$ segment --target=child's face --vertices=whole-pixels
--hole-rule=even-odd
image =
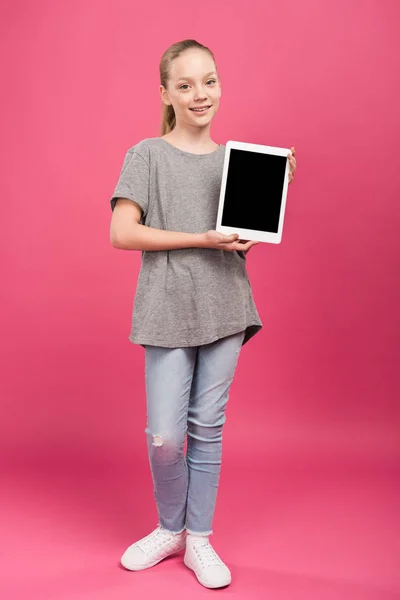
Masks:
[[[211,120],[218,110],[221,91],[220,84],[215,64],[211,57],[207,52],[200,49],[191,49],[185,51],[177,58],[172,61],[167,90],[161,85],[160,88],[162,99],[166,104],[172,104],[174,109],[177,123],[181,126],[203,127],[209,125]],[[202,112],[195,112],[194,108],[204,106],[211,107]]]

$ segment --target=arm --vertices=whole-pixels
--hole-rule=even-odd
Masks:
[[[130,200],[122,198],[117,201],[112,216],[110,231],[110,242],[116,248],[128,250],[155,251],[170,250],[188,248],[214,248],[228,251],[239,250],[248,250],[247,246],[253,243],[244,244],[237,242],[238,234],[233,234],[228,236],[212,231],[199,234],[165,231],[140,224],[142,211],[138,204]]]
[[[128,250],[144,250],[151,251],[176,249],[200,246],[200,234],[189,234],[177,232],[172,232],[148,227],[140,223],[142,211],[138,204],[130,200],[122,198],[117,201],[112,216],[110,230],[110,240],[112,245],[116,248]]]

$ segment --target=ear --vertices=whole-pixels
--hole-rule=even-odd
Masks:
[[[160,85],[160,93],[162,102],[167,105],[171,105],[171,103],[169,99],[168,93],[164,86]]]

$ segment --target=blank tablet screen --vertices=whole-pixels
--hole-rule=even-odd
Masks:
[[[231,148],[230,153],[221,225],[225,226],[269,232],[278,232],[279,221],[287,157],[256,152],[247,151]]]

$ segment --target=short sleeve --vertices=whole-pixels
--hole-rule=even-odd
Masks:
[[[126,154],[117,184],[114,191],[113,195],[110,200],[112,212],[114,210],[116,202],[118,198],[125,198],[136,202],[142,209],[143,213],[142,218],[145,218],[148,208],[149,186],[149,167],[147,162],[137,151],[131,149]]]

